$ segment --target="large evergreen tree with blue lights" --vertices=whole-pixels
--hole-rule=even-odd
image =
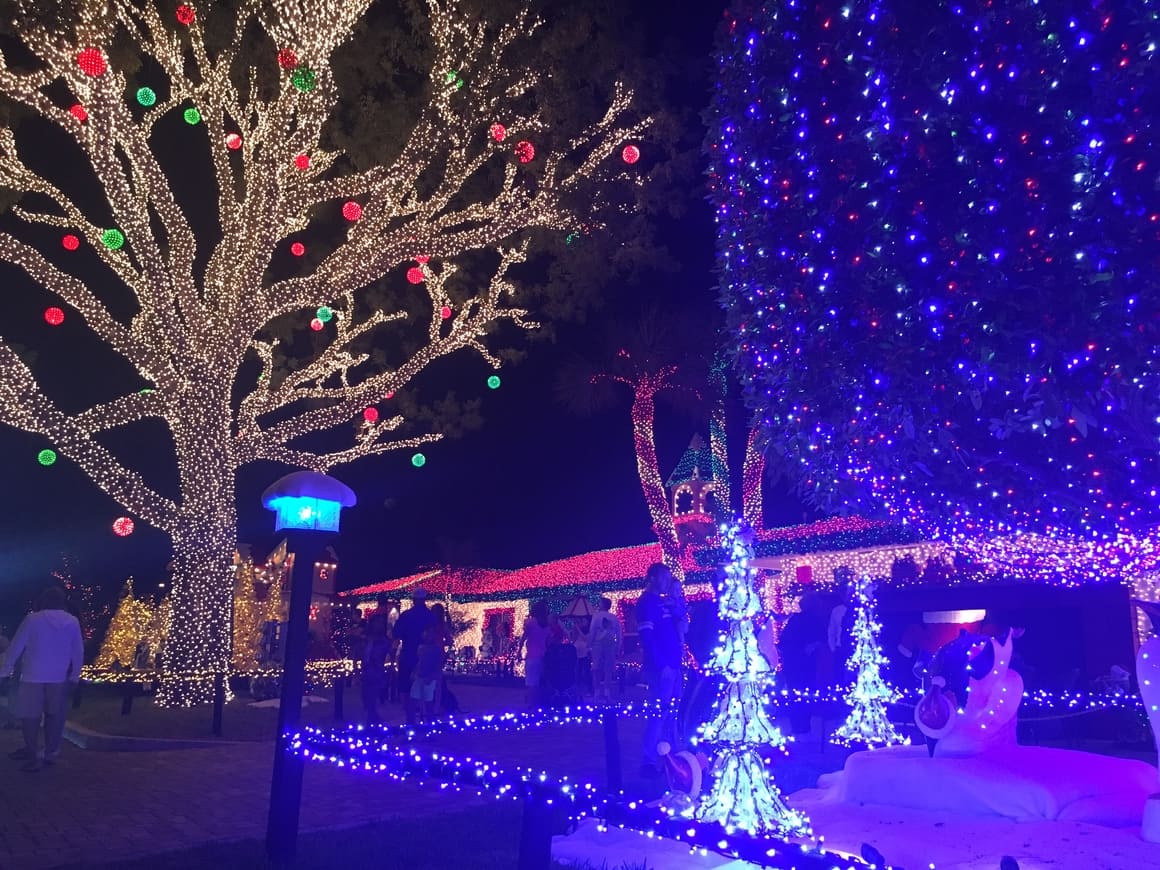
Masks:
[[[790,476],[814,507],[841,512],[885,512],[942,533],[959,535],[1010,530],[1074,536],[1097,546],[1160,520],[1157,456],[1160,418],[1157,347],[1160,334],[1160,170],[1155,123],[1160,91],[1160,3],[1137,0],[1118,2],[810,2],[788,0],[729,12],[719,36],[719,76],[708,142],[712,196],[716,206],[721,299],[728,311],[735,361],[767,439],[769,463]]]

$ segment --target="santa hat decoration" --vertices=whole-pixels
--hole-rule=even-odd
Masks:
[[[690,798],[697,798],[701,790],[704,769],[707,765],[707,759],[702,755],[695,755],[687,751],[672,753],[670,744],[662,742],[656,747],[671,791],[687,793]]]

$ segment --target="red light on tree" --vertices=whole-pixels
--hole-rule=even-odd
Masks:
[[[373,407],[368,407],[363,412],[363,418],[368,422],[372,423],[378,420],[379,417],[379,413],[377,409]]]
[[[499,123],[494,123],[489,127],[489,132],[494,141],[498,142],[502,142],[506,135],[506,129],[504,125]]]
[[[87,111],[83,105],[79,104],[75,104],[70,107],[69,111],[79,123],[84,123],[88,117]]]
[[[310,328],[314,331],[321,331],[324,325],[323,321],[316,317],[311,320],[310,324]]]
[[[421,284],[424,280],[424,274],[421,268],[417,267],[412,267],[407,270],[406,277],[407,281],[413,284]]]
[[[63,323],[65,316],[64,312],[61,308],[53,306],[46,309],[44,313],[44,318],[45,322],[52,326],[58,326]]]
[[[345,219],[352,222],[359,220],[362,215],[362,207],[358,202],[352,201],[347,201],[342,207],[342,214]]]
[[[452,309],[448,306],[443,306],[440,310],[440,314],[443,319],[449,319],[452,315]]]
[[[227,134],[226,133],[225,142],[227,147],[232,150],[238,150],[242,144],[242,138],[237,132],[232,132]]]
[[[295,166],[300,170],[306,170],[310,165],[310,157],[307,153],[302,153],[297,155],[294,159]]]
[[[187,27],[191,25],[195,18],[196,13],[194,8],[186,4],[180,4],[176,10],[176,18],[179,23]]]
[[[303,243],[299,242],[295,242],[290,245],[290,251],[292,255],[301,257],[305,252],[305,247]]]
[[[531,162],[535,157],[536,152],[534,146],[530,141],[522,140],[515,145],[514,152],[519,162],[525,164]]]
[[[107,64],[100,50],[95,48],[87,48],[80,51],[76,57],[76,61],[82,72],[86,75],[95,77],[103,74],[107,69]]]
[[[640,149],[636,146],[631,144],[624,147],[622,151],[622,159],[627,164],[635,164],[639,159],[641,155]]]
[[[298,66],[298,58],[296,53],[292,49],[284,48],[277,53],[277,61],[280,67],[286,70],[292,70]]]
[[[126,537],[133,533],[135,525],[132,519],[128,517],[119,517],[113,522],[112,527],[114,534],[120,537]]]
[[[61,243],[64,248],[69,251],[74,251],[78,249],[80,242],[78,237],[73,234],[67,234],[62,237]]]

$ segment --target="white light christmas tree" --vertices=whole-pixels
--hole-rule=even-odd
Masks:
[[[707,671],[724,676],[725,684],[714,719],[701,728],[701,740],[718,746],[712,766],[713,787],[702,799],[696,814],[701,821],[721,823],[727,830],[740,829],[756,834],[775,832],[781,834],[803,835],[811,833],[806,816],[786,806],[758,749],[764,745],[784,750],[786,740],[766,712],[766,694],[772,677],[770,665],[758,650],[754,618],[763,608],[755,583],[756,571],[750,567],[752,531],[745,525],[737,523],[723,529],[723,546],[729,558],[718,593],[719,616],[728,626],[707,666]]]
[[[850,667],[856,671],[855,683],[846,695],[846,700],[852,708],[847,718],[831,737],[831,742],[846,745],[887,746],[893,744],[909,744],[909,739],[899,734],[887,717],[887,704],[897,700],[899,693],[884,681],[881,674],[881,666],[887,663],[878,646],[878,637],[881,627],[877,620],[874,598],[875,588],[868,575],[863,575],[856,585],[857,611],[855,622],[851,632],[855,642],[849,661]]]
[[[184,705],[210,700],[215,674],[228,673],[236,530],[236,473],[248,463],[267,460],[326,472],[335,465],[440,439],[417,409],[387,401],[445,356],[472,354],[498,369],[497,332],[537,326],[515,299],[514,274],[529,256],[529,233],[599,226],[613,202],[602,180],[615,174],[635,183],[623,150],[650,122],[631,113],[632,94],[618,82],[610,90],[605,114],[568,137],[551,126],[536,91],[542,78],[521,48],[540,23],[526,13],[493,25],[470,18],[451,0],[426,0],[431,60],[423,107],[377,166],[360,167],[323,134],[344,103],[332,62],[359,26],[370,0],[246,0],[229,4],[131,0],[67,4],[76,20],[45,14],[33,0],[0,4],[6,30],[19,35],[24,51],[0,52],[0,95],[70,142],[69,164],[59,179],[43,171],[33,126],[0,127],[0,186],[23,195],[0,230],[0,259],[25,272],[48,294],[47,329],[80,325],[132,367],[137,380],[85,407],[55,400],[15,344],[0,337],[0,422],[43,437],[42,466],[69,460],[133,516],[169,534],[173,543],[172,617],[158,702]],[[113,429],[159,422],[168,430],[176,467],[176,487],[159,491],[132,462],[103,443]],[[183,160],[199,160],[217,183],[200,186],[196,203],[182,202],[176,177],[191,170],[166,154],[171,136],[184,136]],[[92,175],[94,194],[74,199],[62,184]],[[314,355],[300,357],[290,348],[310,327]],[[215,215],[213,230],[201,231],[190,212]],[[280,337],[286,323],[299,324],[298,336]],[[115,526],[119,535],[133,530],[128,516]],[[372,291],[390,285],[396,298]]]

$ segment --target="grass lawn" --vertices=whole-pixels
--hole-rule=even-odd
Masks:
[[[135,696],[129,715],[121,715],[122,697],[120,687],[107,684],[88,684],[83,687],[80,706],[70,711],[69,721],[93,731],[116,736],[211,740],[212,707],[208,705],[187,709],[161,709],[154,704],[152,696]],[[277,706],[257,707],[250,696],[239,692],[223,711],[223,740],[273,740],[276,731]],[[522,708],[524,704],[524,688],[452,681],[451,686],[465,711],[472,713],[495,712]],[[339,724],[334,716],[333,689],[315,690],[314,696],[325,698],[325,703],[309,703],[303,706],[302,719],[304,724],[330,727]],[[364,720],[358,681],[346,688],[344,698],[345,723],[356,723]],[[388,702],[380,709],[388,722],[403,722],[402,704]]]
[[[419,820],[392,820],[339,831],[313,833],[300,836],[295,867],[301,870],[353,870],[358,867],[380,870],[447,870],[451,868],[470,868],[474,870],[510,870],[516,866],[521,806],[505,800],[467,811],[432,816]],[[267,867],[263,842],[251,840],[203,846],[176,852],[166,852],[135,860],[83,866],[87,870],[248,870]],[[653,870],[642,865],[597,867],[591,865],[553,862],[554,870]],[[67,865],[56,870],[83,870],[81,865]]]

